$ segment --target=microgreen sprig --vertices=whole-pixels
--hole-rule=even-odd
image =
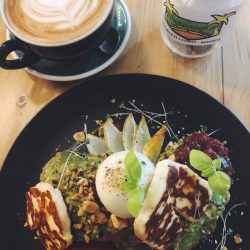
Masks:
[[[208,129],[207,126],[203,125],[200,125],[200,131],[204,133],[206,133]]]
[[[190,162],[191,166],[200,171],[202,176],[208,178],[208,182],[210,187],[214,193],[218,195],[225,196],[228,192],[231,186],[231,178],[224,172],[219,170],[221,166],[222,161],[220,157],[216,158],[218,159],[212,160],[208,155],[201,151],[197,150],[191,150],[189,157]]]
[[[128,209],[132,216],[137,217],[141,208],[145,195],[145,190],[141,187],[139,186],[139,182],[141,178],[142,174],[142,171],[140,163],[136,156],[135,152],[132,150],[127,153],[124,162],[126,181],[121,184],[121,188],[125,191],[128,191],[128,201],[127,205]]]

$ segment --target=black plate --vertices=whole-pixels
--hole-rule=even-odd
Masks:
[[[119,111],[119,103],[135,100],[137,104],[145,110],[157,112],[162,112],[161,102],[164,102],[167,111],[174,109],[175,114],[169,117],[170,123],[175,131],[187,132],[200,129],[201,123],[211,129],[222,128],[215,135],[222,140],[228,140],[231,159],[236,170],[235,184],[231,193],[232,197],[228,209],[235,204],[250,200],[249,184],[250,180],[249,154],[250,144],[250,133],[233,114],[221,104],[205,93],[187,84],[171,79],[156,76],[131,74],[115,76],[92,80],[70,90],[54,100],[43,109],[28,125],[19,136],[7,157],[0,175],[0,249],[14,250],[21,249],[25,250],[32,249],[37,250],[42,249],[41,244],[33,239],[33,234],[29,232],[23,227],[25,219],[25,193],[31,185],[35,185],[38,181],[42,166],[54,153],[56,147],[63,148],[68,147],[73,133],[82,129],[87,114],[88,116],[88,128],[92,130],[95,126],[93,120],[104,119],[106,114],[110,114]],[[234,231],[228,237],[227,249],[250,249],[249,238],[250,227],[249,208],[242,206],[234,210],[228,220],[228,227]],[[220,241],[223,226],[219,223],[217,230],[209,240],[201,243],[196,249],[206,249],[213,250]],[[236,232],[242,236],[243,243],[239,245],[233,244],[233,236]],[[116,99],[116,104],[111,103],[111,99]]]

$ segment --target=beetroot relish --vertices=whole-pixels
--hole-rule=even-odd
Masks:
[[[192,149],[195,149],[203,151],[205,153],[210,156],[213,160],[221,156],[222,162],[221,170],[228,174],[232,178],[234,174],[234,170],[228,155],[228,150],[222,142],[217,139],[213,138],[211,138],[208,134],[201,132],[192,132],[194,133],[184,138],[184,143],[176,149],[175,154],[176,161],[180,163],[190,165],[189,160],[189,154]]]

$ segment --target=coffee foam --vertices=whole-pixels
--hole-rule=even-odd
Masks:
[[[39,0],[21,0],[21,6],[23,13],[33,21],[39,23],[48,24],[52,25],[53,29],[58,30],[73,29],[79,25],[85,22],[94,15],[95,15],[99,8],[101,3],[99,0]]]
[[[7,14],[9,20],[14,28],[25,37],[26,37],[37,42],[48,43],[59,43],[72,40],[89,32],[98,25],[108,10],[113,1],[111,0],[17,0],[7,0]]]

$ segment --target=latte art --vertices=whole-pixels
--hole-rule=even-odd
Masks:
[[[79,25],[85,22],[94,15],[95,15],[99,8],[102,1],[96,0],[36,0],[21,0],[21,6],[23,11],[25,15],[35,22],[39,23],[48,24],[52,25],[55,30],[62,30],[73,29]]]
[[[113,5],[113,0],[6,0],[5,9],[8,20],[13,28],[23,36],[30,40],[41,43],[54,44],[62,43],[73,40],[88,34],[96,28],[110,12]]]

